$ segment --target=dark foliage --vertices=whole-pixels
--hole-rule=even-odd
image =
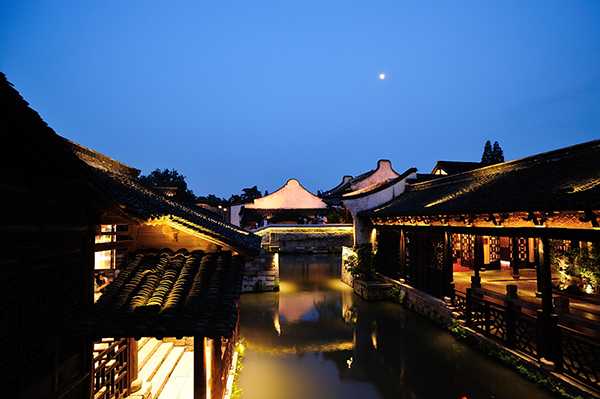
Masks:
[[[482,155],[481,163],[485,165],[489,165],[504,162],[504,157],[503,152],[499,145],[497,141],[494,142],[493,147],[492,146],[491,141],[487,140],[484,146],[484,151]]]
[[[503,152],[499,145],[497,141],[495,141],[492,150],[492,162],[495,163],[499,163],[504,162],[504,157]]]
[[[196,202],[196,197],[191,190],[188,189],[185,180],[185,176],[181,175],[174,169],[171,170],[167,169],[161,170],[156,168],[156,170],[147,175],[143,175],[139,177],[140,183],[147,187],[153,188],[154,187],[177,187],[177,192],[174,198],[192,203]]]
[[[488,139],[484,145],[484,149],[481,160],[481,163],[484,164],[488,165],[492,163],[493,156],[491,143]]]

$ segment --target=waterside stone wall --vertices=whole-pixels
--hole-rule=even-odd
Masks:
[[[264,249],[261,249],[260,254],[252,261],[246,262],[243,283],[242,292],[254,292],[273,291],[278,289],[279,273],[278,254],[269,252]]]
[[[453,316],[452,311],[453,311],[451,299],[444,300],[437,298],[419,290],[399,280],[395,280],[379,274],[379,277],[387,283],[391,284],[399,290],[401,295],[405,296],[408,303],[410,303],[414,310],[418,313],[432,319],[440,317],[446,322],[451,323]],[[354,284],[352,277],[345,276],[348,278],[341,280],[352,287]]]

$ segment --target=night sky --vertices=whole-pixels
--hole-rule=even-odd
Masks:
[[[255,185],[272,193],[294,177],[311,193],[335,187],[346,174],[355,176],[375,168],[378,159],[389,159],[398,174],[414,166],[422,173],[430,173],[437,160],[480,161],[486,139],[499,142],[507,161],[600,138],[600,1],[312,1],[144,0],[0,1],[0,70],[38,113],[60,135],[148,173],[157,168],[177,169],[197,196],[212,194],[227,198]]]

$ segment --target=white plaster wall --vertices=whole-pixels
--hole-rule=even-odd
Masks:
[[[236,226],[240,227],[240,218],[239,213],[243,205],[233,205],[230,209],[230,223]]]
[[[369,218],[365,218],[353,217],[354,231],[354,244],[357,245],[371,243],[371,239],[372,235],[373,225]]]
[[[407,177],[384,189],[368,195],[361,196],[357,198],[347,198],[342,200],[344,204],[352,214],[354,222],[354,233],[355,245],[371,243],[371,232],[373,228],[372,224],[368,218],[360,218],[356,215],[361,211],[372,209],[390,201],[404,192],[406,185],[406,180],[412,178],[416,177],[416,173],[412,173]]]
[[[387,160],[379,160],[377,169],[372,175],[365,179],[353,185],[353,191],[357,191],[370,186],[377,183],[388,180],[397,178],[400,175],[393,170],[391,165],[391,161]]]
[[[351,211],[354,217],[359,212],[377,207],[390,201],[403,193],[406,186],[406,179],[413,178],[417,175],[413,173],[406,178],[401,180],[390,186],[382,190],[369,195],[366,195],[355,198],[351,196],[343,199],[344,205]]]
[[[320,198],[312,194],[307,190],[301,186],[299,182],[295,179],[290,179],[285,186],[273,193],[264,197],[256,199],[253,204],[248,204],[245,206],[249,208],[270,209],[305,209],[326,208],[327,206]]]

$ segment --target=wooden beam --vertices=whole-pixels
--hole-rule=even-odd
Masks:
[[[133,240],[124,240],[120,241],[103,243],[99,243],[94,245],[94,251],[97,252],[116,249],[128,249],[131,245],[135,244]]]
[[[450,226],[422,226],[400,225],[376,225],[380,229],[403,229],[407,231],[422,231],[443,232],[447,231],[456,234],[466,234],[487,236],[510,237],[528,237],[537,238],[544,237],[550,239],[560,239],[582,241],[596,242],[600,241],[600,229],[577,229],[561,228],[509,227],[482,227]]]

